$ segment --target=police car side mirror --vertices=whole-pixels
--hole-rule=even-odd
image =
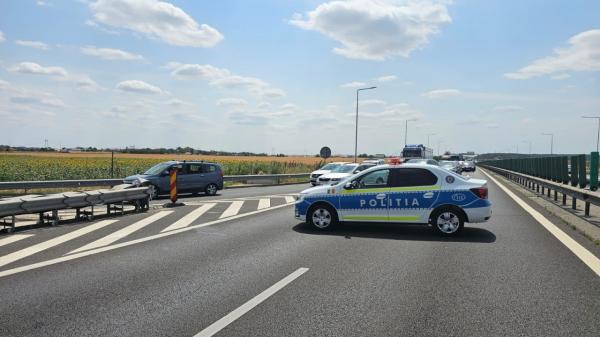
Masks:
[[[344,185],[344,189],[352,189],[353,187],[352,183],[350,182],[349,182]]]

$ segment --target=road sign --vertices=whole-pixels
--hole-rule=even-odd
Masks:
[[[326,147],[322,147],[320,151],[320,157],[327,159],[328,158],[331,156],[331,150],[330,148],[325,146]]]

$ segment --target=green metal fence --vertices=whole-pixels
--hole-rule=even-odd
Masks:
[[[599,152],[592,152],[590,156],[589,166],[585,154],[566,156],[555,156],[490,160],[480,161],[481,164],[513,171],[553,181],[559,183],[568,184],[582,188],[588,187],[592,190],[597,190],[599,184],[598,180]]]

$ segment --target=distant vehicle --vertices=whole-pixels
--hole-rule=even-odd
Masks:
[[[355,163],[342,165],[335,169],[329,173],[321,176],[317,179],[317,185],[333,184],[337,184],[341,180],[376,165],[372,163],[364,163],[358,164]]]
[[[463,161],[464,159],[463,155],[459,154],[446,154],[442,156],[441,159],[445,161]]]
[[[476,168],[476,166],[475,162],[470,160],[467,160],[462,163],[462,171],[467,172],[475,172]]]
[[[333,162],[325,165],[319,169],[315,171],[312,172],[310,176],[310,183],[314,186],[318,185],[317,184],[317,180],[321,175],[329,173],[333,170],[342,165],[347,164],[349,163],[347,162]]]
[[[402,152],[402,156],[405,160],[414,158],[429,159],[433,158],[433,150],[424,146],[423,144],[409,144],[404,147]]]
[[[338,223],[352,221],[398,223],[431,225],[436,232],[445,236],[456,235],[466,223],[486,222],[491,216],[491,204],[488,198],[487,181],[477,179],[469,179],[435,166],[419,164],[404,164],[402,165],[378,165],[352,176],[346,178],[336,185],[315,187],[302,191],[295,203],[295,217],[310,224],[319,230],[329,230]]]
[[[459,163],[458,161],[439,161],[440,167],[441,167],[447,170],[460,174],[462,173],[462,167]]]
[[[361,163],[366,164],[382,165],[385,164],[385,160],[383,159],[367,159],[369,160],[365,160]]]
[[[173,169],[177,169],[177,191],[183,193],[196,193],[203,192],[208,195],[215,195],[217,191],[223,189],[223,171],[220,165],[216,163],[199,161],[169,161],[157,164],[141,174],[129,176],[124,179],[124,183],[136,183],[136,181],[144,181],[150,188],[152,198],[162,194],[168,194],[170,190],[170,179],[169,172]]]
[[[406,162],[406,163],[415,164],[426,164],[431,165],[440,166],[439,162],[433,159],[411,159],[407,161]]]

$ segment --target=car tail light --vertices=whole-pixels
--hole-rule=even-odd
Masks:
[[[222,178],[223,176],[224,178],[224,172],[221,168],[219,171]]]
[[[473,188],[469,190],[472,192],[478,197],[482,199],[487,199],[488,197],[488,191],[487,187],[480,187],[476,188]]]

